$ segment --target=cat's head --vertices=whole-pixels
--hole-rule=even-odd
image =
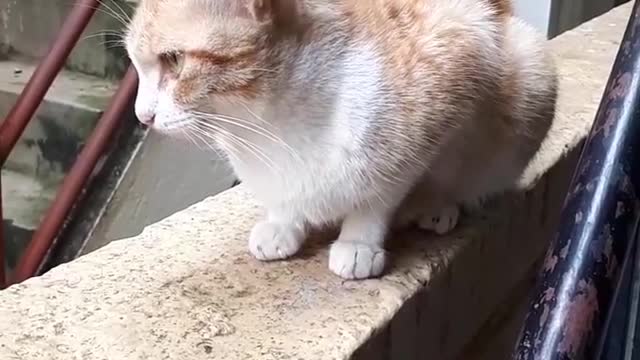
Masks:
[[[135,109],[139,120],[164,133],[176,133],[198,121],[214,121],[208,114],[225,112],[225,107],[236,107],[245,106],[268,93],[270,80],[277,76],[278,69],[275,52],[278,35],[291,17],[295,0],[142,0],[126,34],[125,41],[126,47],[140,80]]]

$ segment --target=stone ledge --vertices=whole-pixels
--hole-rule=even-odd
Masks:
[[[563,79],[559,115],[545,146],[522,181],[528,192],[509,195],[489,205],[481,215],[465,219],[458,231],[448,236],[438,237],[417,233],[400,234],[393,242],[393,266],[384,278],[359,282],[344,282],[327,271],[327,243],[318,236],[297,260],[268,264],[257,262],[246,253],[247,233],[262,211],[244,187],[235,188],[147,228],[139,237],[114,242],[106,247],[0,293],[0,359],[252,359],[451,359],[456,358],[490,317],[526,277],[543,252],[554,227],[567,182],[575,162],[579,142],[589,128],[631,8],[628,4],[553,41]]]
[[[289,262],[266,264],[253,260],[246,252],[246,236],[261,211],[248,192],[240,187],[210,199],[149,228],[135,239],[117,241],[100,250],[53,270],[44,276],[13,287],[0,294],[1,339],[0,356],[10,359],[104,359],[287,359],[342,359],[351,354],[374,335],[397,337],[392,343],[396,353],[416,349],[418,329],[431,344],[428,353],[454,355],[472,336],[506,294],[530,268],[549,234],[536,229],[547,228],[551,221],[544,215],[559,204],[547,201],[552,195],[542,187],[531,193],[514,196],[492,205],[480,218],[468,219],[458,232],[448,237],[425,239],[423,234],[406,234],[394,244],[394,266],[383,279],[360,282],[345,282],[330,273],[326,264],[327,252],[323,239],[314,240],[300,258]],[[518,215],[506,222],[502,217],[507,211]],[[393,318],[391,333],[384,331]],[[538,241],[530,241],[533,234],[540,235]],[[387,341],[374,340],[376,345]],[[404,356],[391,359],[410,359]]]

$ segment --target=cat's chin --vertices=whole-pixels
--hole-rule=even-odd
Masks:
[[[185,126],[173,128],[163,128],[154,126],[150,126],[149,129],[163,137],[177,143],[188,145],[195,146],[201,149],[208,149],[216,151],[223,150],[221,142],[217,133],[203,133],[202,130],[197,130],[192,126]]]
[[[188,131],[184,130],[179,129],[167,131],[168,130],[161,130],[153,129],[155,132],[165,137],[166,137],[177,140],[183,141],[187,141],[191,139],[192,135],[186,132]]]
[[[169,128],[155,125],[145,125],[143,124],[146,128],[153,132],[162,136],[177,140],[181,140],[190,141],[196,136],[190,131],[188,126],[178,127],[173,127]]]
[[[189,139],[195,137],[201,131],[195,131],[199,129],[199,127],[195,125],[193,121],[189,119],[182,120],[178,120],[165,122],[155,122],[145,126],[152,131],[168,137],[179,139]]]

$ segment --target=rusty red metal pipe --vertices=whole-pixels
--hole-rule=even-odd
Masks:
[[[42,102],[48,90],[65,63],[69,55],[100,4],[100,0],[77,0],[65,21],[54,42],[41,62],[38,66],[7,116],[0,126],[0,165],[4,163],[39,106]]]
[[[57,235],[89,180],[96,165],[108,148],[116,132],[124,118],[123,114],[130,106],[135,96],[137,85],[137,76],[134,69],[130,68],[125,75],[118,90],[112,99],[110,104],[100,120],[64,181],[52,205],[48,210],[42,222],[34,234],[32,239],[19,262],[11,283],[21,282],[35,275]]]
[[[29,122],[42,102],[48,90],[65,63],[70,53],[88,24],[100,3],[100,0],[78,0],[75,4],[46,55],[38,66],[7,116],[0,125],[0,166],[4,165],[5,161],[23,133]],[[5,258],[5,241],[2,224],[0,226],[0,289],[4,288],[8,281],[4,270]]]
[[[0,224],[0,290],[4,289],[7,285],[8,281],[5,271],[6,261],[6,255],[3,228]],[[2,208],[1,203],[2,205],[2,186],[1,175],[0,177],[0,221],[4,222],[3,221]]]
[[[64,181],[51,207],[50,207],[19,262],[11,282],[20,282],[36,274],[48,251],[90,178],[97,163],[106,151],[113,136],[117,130],[121,120],[135,93],[137,81],[135,73],[131,68],[125,76],[118,91]],[[33,74],[4,121],[0,126],[0,165],[3,165],[41,103],[54,80],[63,67],[68,57],[100,4],[100,0],[77,0],[48,52]],[[0,264],[4,263],[4,246],[2,230],[0,228]],[[0,288],[5,286],[7,281],[4,266],[0,266]]]

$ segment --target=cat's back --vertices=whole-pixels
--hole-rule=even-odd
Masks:
[[[336,25],[349,34],[352,46],[374,49],[385,70],[385,77],[393,80],[394,86],[423,91],[422,86],[432,86],[423,82],[446,73],[447,78],[454,82],[464,81],[470,74],[487,73],[487,66],[500,65],[502,52],[501,45],[506,32],[507,21],[511,16],[510,1],[502,0],[306,0],[309,5],[317,9],[324,7],[337,16]]]
[[[377,40],[381,42],[385,42],[392,39],[397,40],[399,36],[406,41],[418,41],[426,36],[430,39],[463,34],[480,34],[484,32],[496,32],[504,34],[505,25],[512,14],[511,1],[507,0],[331,0],[327,1],[315,0],[305,0],[313,7],[317,9],[325,6],[335,12],[346,21],[346,25],[355,36],[369,37],[369,40]]]

